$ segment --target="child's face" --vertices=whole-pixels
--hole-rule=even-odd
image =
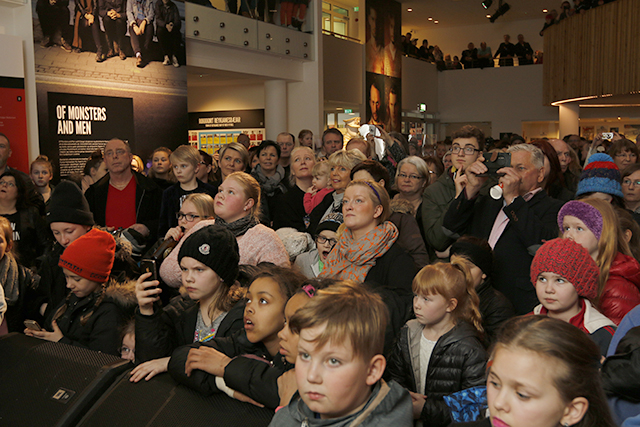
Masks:
[[[121,352],[121,358],[132,361],[136,360],[135,359],[135,333],[129,333],[124,336],[122,343]]]
[[[198,167],[186,162],[180,161],[173,165],[174,174],[178,182],[182,184],[188,183],[195,179],[197,173],[199,169]]]
[[[255,343],[262,342],[267,348],[272,356],[277,354],[280,348],[278,333],[284,326],[284,310],[287,298],[282,294],[279,283],[268,277],[262,277],[255,280],[250,286],[246,296],[247,300],[244,312],[244,324],[247,337],[250,342]]]
[[[316,337],[323,333],[327,324],[301,330],[298,345],[298,352],[295,372],[299,393],[302,399],[313,412],[319,413],[322,419],[343,417],[358,411],[367,401],[371,393],[371,387],[377,380],[369,375],[370,363],[365,362],[362,357],[355,355],[350,342],[337,343],[330,341],[322,347],[317,347],[314,341]]]
[[[6,241],[4,230],[3,231],[0,227],[0,261],[4,256],[7,250],[7,239]]]
[[[567,214],[563,219],[563,238],[567,238],[572,240],[584,247],[595,260],[598,255],[598,240],[594,234],[584,223],[584,222],[576,217]]]
[[[298,345],[299,335],[292,333],[289,327],[289,323],[292,316],[309,301],[310,298],[304,293],[299,293],[295,295],[287,302],[284,313],[285,317],[285,324],[278,334],[280,341],[280,354],[284,356],[289,363],[294,364],[298,353],[297,347]]]
[[[180,262],[180,267],[182,271],[182,283],[192,300],[198,300],[206,302],[213,297],[220,285],[220,277],[211,268],[195,259],[190,257],[183,257]]]
[[[68,289],[69,287],[71,293],[75,294],[79,298],[83,298],[89,295],[98,289],[101,285],[100,283],[88,280],[66,269],[62,269],[66,278],[66,285]]]
[[[204,217],[200,215],[195,205],[190,201],[184,201],[178,213],[184,215],[181,219],[178,220],[178,224],[183,227],[188,231],[201,221],[205,219]],[[190,215],[194,217],[192,221],[188,220],[186,215]]]
[[[322,230],[318,235],[316,239],[316,243],[320,259],[324,264],[328,255],[331,251],[337,242],[337,233],[330,230]],[[321,240],[324,240],[324,243],[321,243]]]
[[[91,227],[86,225],[77,224],[62,222],[52,222],[50,227],[55,238],[58,243],[64,248],[68,246],[74,241],[88,232]]]
[[[419,294],[415,294],[413,300],[413,307],[416,318],[420,324],[431,327],[448,322],[450,317],[450,314],[455,307],[452,300],[448,300],[441,295],[437,294],[425,295]]]
[[[569,319],[579,312],[579,296],[574,286],[566,279],[559,275],[551,272],[543,272],[538,277],[536,283],[536,292],[538,299],[543,306],[548,310],[551,317],[556,317],[561,316]]]
[[[152,163],[152,167],[155,172],[159,174],[163,174],[169,172],[171,165],[169,157],[166,152],[158,151],[153,156]]]
[[[316,189],[323,189],[327,187],[329,183],[329,175],[326,173],[319,175],[314,175],[312,180],[312,184],[314,185]]]
[[[493,426],[516,427],[556,427],[567,422],[564,414],[566,407],[554,383],[560,369],[558,360],[543,356],[534,352],[519,348],[511,349],[500,346],[496,351],[487,380],[487,398]]]
[[[52,178],[49,168],[43,164],[37,163],[31,169],[31,178],[34,183],[35,187],[44,187],[48,186]]]
[[[224,180],[218,187],[218,192],[215,197],[214,210],[216,215],[223,219],[228,223],[233,222],[246,216],[250,212],[249,210],[253,205],[246,196],[243,188],[237,180],[233,178],[229,178]]]

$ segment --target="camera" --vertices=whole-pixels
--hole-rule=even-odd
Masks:
[[[611,141],[613,139],[614,133],[612,132],[603,132],[602,135],[602,139]]]
[[[496,172],[502,168],[511,166],[511,153],[495,152],[483,152],[484,163],[489,170],[483,174],[477,175],[485,177],[503,175]]]

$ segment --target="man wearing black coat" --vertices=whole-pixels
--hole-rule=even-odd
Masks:
[[[533,256],[542,243],[558,236],[557,214],[563,203],[548,196],[541,186],[544,176],[544,154],[537,147],[527,144],[520,144],[510,147],[511,167],[499,169],[498,174],[504,174],[499,181],[503,192],[502,196],[495,199],[489,196],[479,196],[478,193],[487,178],[478,176],[488,171],[481,156],[477,161],[467,168],[467,173],[456,179],[456,198],[450,205],[443,222],[444,231],[455,239],[466,233],[487,240],[494,250],[494,262],[493,273],[494,287],[505,295],[513,303],[517,315],[529,313],[538,302],[535,290],[530,281],[529,272]]]

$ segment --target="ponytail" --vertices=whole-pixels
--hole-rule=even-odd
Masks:
[[[464,295],[462,298],[458,298],[458,305],[452,313],[456,319],[460,318],[466,321],[472,325],[481,333],[483,333],[482,320],[481,314],[479,310],[479,298],[476,292],[472,276],[469,267],[469,262],[464,256],[456,256],[451,261],[451,265],[463,273],[465,280],[465,286]]]

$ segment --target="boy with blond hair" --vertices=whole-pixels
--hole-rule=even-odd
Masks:
[[[198,193],[207,193],[213,198],[217,195],[217,187],[203,182],[197,179],[197,174],[201,165],[202,159],[199,152],[195,147],[188,145],[182,145],[170,154],[170,160],[177,183],[169,187],[163,192],[160,215],[160,223],[158,233],[159,236],[164,236],[170,228],[178,226],[178,220],[176,215],[182,206],[182,203],[189,194]]]
[[[322,290],[292,317],[289,325],[292,332],[299,334],[298,352],[295,369],[298,391],[288,405],[277,412],[269,426],[285,427],[305,425],[310,426],[381,426],[408,427],[413,425],[411,396],[395,382],[385,382],[382,377],[387,363],[383,355],[384,339],[388,315],[386,307],[380,296],[369,291],[360,283],[343,281]]]

